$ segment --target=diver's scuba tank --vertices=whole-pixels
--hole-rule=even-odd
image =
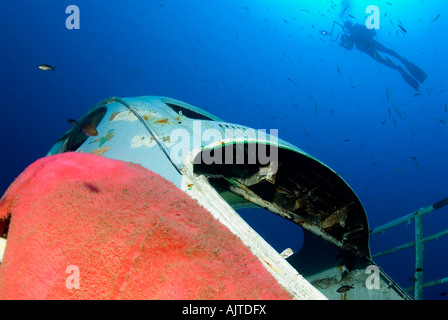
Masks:
[[[340,46],[345,48],[349,50],[352,50],[354,45],[354,43],[350,36],[348,34],[344,33],[341,37],[341,42],[339,44]]]

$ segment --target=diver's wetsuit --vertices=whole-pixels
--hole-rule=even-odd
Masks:
[[[354,44],[358,50],[366,53],[377,61],[387,66],[400,72],[406,82],[416,90],[418,90],[419,84],[413,77],[414,77],[421,83],[426,79],[427,75],[419,68],[402,57],[394,51],[386,47],[374,39],[373,39],[376,35],[376,30],[366,28],[366,26],[358,24],[353,25],[351,22],[344,22],[344,28],[347,32],[341,38],[340,46],[344,47],[352,51]],[[412,76],[404,70],[402,66],[395,64],[392,60],[384,58],[378,54],[378,51],[383,52],[398,59],[408,70],[412,75]]]

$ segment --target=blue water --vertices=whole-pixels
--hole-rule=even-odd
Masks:
[[[131,0],[70,0],[10,1],[0,0],[1,84],[2,103],[0,133],[3,138],[0,177],[0,194],[30,164],[47,153],[55,139],[69,128],[66,118],[77,118],[96,102],[111,96],[161,95],[181,100],[207,110],[225,120],[259,129],[278,129],[280,138],[301,148],[328,165],[341,175],[357,193],[365,207],[371,228],[448,197],[448,79],[448,43],[446,36],[448,17],[446,0],[381,1],[319,0],[239,0]],[[417,92],[406,83],[398,72],[388,68],[356,49],[348,51],[318,32],[330,29],[334,20],[343,23],[346,18],[363,25],[367,16],[365,9],[372,3],[380,9],[380,27],[375,38],[424,70],[428,77]],[[448,238],[427,244],[425,256],[425,281],[448,276]],[[411,248],[392,257],[378,259],[379,265],[403,287],[412,286],[414,256]],[[412,240],[413,225],[399,228],[389,236],[380,236],[371,240],[372,252]],[[444,208],[425,217],[425,234],[448,229],[448,209]],[[76,4],[80,11],[80,29],[66,29],[66,6]],[[440,292],[448,292],[448,284],[425,290],[425,299],[448,299]],[[38,70],[40,64],[56,65],[56,72]],[[405,34],[397,24],[407,29]]]

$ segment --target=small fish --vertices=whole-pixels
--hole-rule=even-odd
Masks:
[[[386,56],[385,58],[393,65],[396,66],[396,65],[390,58]]]
[[[82,128],[83,132],[88,136],[97,136],[98,134],[96,127],[91,124],[86,124],[82,126]],[[67,121],[71,124],[75,126],[79,125],[79,124],[76,120],[72,119],[68,119]]]
[[[418,280],[414,277],[410,277],[409,280],[411,282],[415,282]]]
[[[94,126],[90,124],[87,124],[82,127],[83,132],[88,136],[97,136],[98,134],[97,130],[96,130],[95,126]]]
[[[78,125],[78,122],[76,120],[72,119],[68,119],[67,121],[74,126]]]
[[[349,14],[348,17],[353,18],[351,19],[356,19],[353,15]]]
[[[337,71],[340,75],[341,73],[341,71],[338,65],[337,67]]]
[[[317,114],[318,110],[317,103],[314,103],[315,111]]]
[[[306,130],[304,128],[304,132],[305,136],[310,137],[310,136]]]
[[[415,97],[420,95],[422,94],[418,92],[416,93],[411,97]]]
[[[407,31],[404,27],[399,24],[398,25],[403,32],[406,33],[407,33]]]
[[[38,69],[39,67],[39,69],[44,71],[48,71],[50,70],[55,71],[55,68],[57,67],[53,67],[49,65],[45,64],[41,65],[39,65]]]
[[[423,270],[423,268],[416,268],[415,271],[418,272],[422,272]]]
[[[441,119],[437,119],[438,121],[444,124],[448,123],[445,121],[446,120]]]
[[[438,14],[431,22],[431,23],[436,21],[440,16],[440,14]]]
[[[399,116],[401,119],[402,117],[398,109],[394,106],[395,107],[393,107],[395,111]]]
[[[387,102],[389,102],[390,98],[390,93],[389,89],[386,89]]]
[[[441,291],[440,296],[447,296],[447,292],[442,292]]]
[[[339,293],[344,293],[354,288],[353,284],[351,285],[344,285],[338,288],[337,291]]]

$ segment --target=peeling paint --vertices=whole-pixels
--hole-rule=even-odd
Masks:
[[[141,134],[133,137],[131,141],[131,148],[135,148],[146,147],[151,148],[155,146],[157,144],[153,137],[148,135],[141,135]],[[173,140],[172,142],[169,135],[165,135],[160,138],[161,141],[165,143],[166,146],[170,146],[174,144]]]
[[[89,145],[96,142],[101,142],[99,143],[99,147],[100,147],[107,142],[111,140],[114,135],[114,130],[116,129],[110,129],[112,130],[108,130],[106,134],[101,137],[100,137],[97,139],[91,140],[89,143]]]
[[[168,123],[168,118],[163,118],[165,119],[161,119],[154,122],[155,123],[162,124],[163,123],[164,124]]]
[[[273,270],[277,273],[279,273],[279,270],[276,268],[263,257],[262,256],[262,260]]]
[[[131,141],[131,148],[135,148],[146,147],[150,148],[156,145],[156,141],[154,140],[152,136],[146,135],[137,135],[133,137]]]
[[[108,145],[107,147],[103,147],[92,150],[90,153],[96,155],[102,155],[111,148]]]
[[[131,122],[138,121],[138,118],[130,111],[126,109],[126,110],[115,112],[113,112],[109,118],[109,121],[126,121]],[[164,116],[162,114],[156,111],[148,110],[145,108],[136,108],[138,113],[147,121],[148,121],[152,119],[158,120],[156,119],[160,119]]]

